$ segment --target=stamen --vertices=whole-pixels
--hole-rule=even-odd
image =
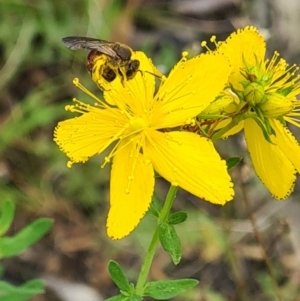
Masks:
[[[76,104],[74,105],[66,105],[65,108],[66,111],[73,112],[73,113],[75,112],[83,114],[89,112],[98,112],[96,111],[100,109],[88,104],[87,104],[75,98],[72,99],[72,101]]]
[[[214,43],[215,49],[219,49],[218,48],[221,43],[222,42],[217,42],[216,36],[214,34],[212,37],[211,35],[210,41],[213,45]],[[202,48],[205,48],[208,52],[212,52],[213,50],[209,48],[206,41],[202,41],[201,44],[200,44]]]
[[[117,140],[119,140],[118,141],[111,152],[109,154],[106,158],[105,156],[104,162],[101,166],[101,168],[104,168],[106,164],[110,162],[110,160],[116,153],[116,151],[115,151],[118,147],[118,146],[123,139],[124,139],[122,135],[127,128],[127,126],[124,126],[123,128],[110,139],[107,142],[98,152],[99,153],[103,152],[110,144]],[[119,148],[118,151],[121,149],[123,148]]]
[[[271,59],[272,60],[267,60],[266,63],[266,71],[269,71],[273,69],[275,64],[276,64],[276,62],[278,59],[280,55],[279,56],[279,52],[275,51]]]
[[[300,128],[300,121],[298,119],[290,117],[285,117],[283,118],[291,124],[299,128]]]
[[[140,140],[133,144],[133,153],[129,156],[134,158],[134,159],[131,170],[130,174],[128,178],[128,184],[126,189],[125,192],[128,193],[130,192],[131,185],[133,180],[134,180],[134,173],[136,166],[138,158],[139,154],[140,156],[140,151],[143,144],[141,141],[144,137],[143,136],[139,136]]]
[[[182,52],[182,56],[181,60],[182,62],[186,62],[188,58],[188,51],[184,51]]]
[[[81,84],[78,78],[76,78],[73,80],[73,84],[78,88],[97,102],[99,103],[101,108],[109,108],[109,107],[106,103],[101,100],[86,88]]]
[[[207,46],[207,42],[206,41],[202,41],[200,45],[201,45],[201,47],[206,49],[208,52],[212,52],[212,50]]]
[[[113,149],[110,153],[105,159],[105,161],[101,166],[101,168],[105,168],[103,167],[109,162],[111,158],[129,144],[140,138],[141,136],[136,135],[141,132],[144,128],[140,128],[133,131],[130,131],[128,134],[122,135],[130,127],[129,123],[123,127],[121,131],[120,131],[112,138],[111,138],[106,147],[114,141],[118,139],[120,140],[116,143],[116,144]],[[120,142],[126,140],[127,140],[122,147],[119,146]]]

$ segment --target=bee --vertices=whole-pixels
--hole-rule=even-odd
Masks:
[[[71,36],[61,39],[65,46],[72,50],[82,49],[86,49],[90,50],[90,51],[87,57],[87,69],[92,74],[94,65],[94,60],[97,56],[101,55],[105,55],[107,59],[105,64],[100,68],[100,75],[108,82],[112,82],[117,76],[117,75],[121,77],[121,81],[124,86],[125,81],[126,81],[134,78],[136,74],[139,70],[140,64],[140,60],[131,59],[133,52],[131,48],[126,45],[118,43],[86,37],[76,36]]]

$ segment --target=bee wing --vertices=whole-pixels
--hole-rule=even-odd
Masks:
[[[117,56],[116,52],[110,47],[114,45],[114,43],[103,40],[101,40],[93,38],[77,36],[70,36],[68,37],[62,38],[62,41],[64,45],[68,48],[72,50],[85,49],[94,50],[98,51],[103,54],[107,55],[113,58]]]

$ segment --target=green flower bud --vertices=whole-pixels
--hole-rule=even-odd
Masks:
[[[259,104],[259,107],[264,116],[268,118],[277,118],[285,115],[292,111],[294,107],[294,103],[293,102],[282,95],[274,93],[274,94],[266,96],[266,101],[263,103]]]
[[[264,100],[265,94],[264,89],[262,86],[257,83],[250,83],[245,89],[243,93],[244,98],[246,102],[253,106],[263,102]]]
[[[224,96],[217,99],[209,105],[206,109],[201,112],[200,116],[205,115],[221,115],[225,113],[229,113],[227,109],[230,105],[234,103],[233,97],[229,96]]]

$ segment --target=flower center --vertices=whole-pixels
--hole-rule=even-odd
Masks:
[[[148,127],[148,125],[145,120],[141,117],[134,117],[130,120],[129,125],[129,129],[131,133],[137,133],[141,131],[147,127]]]

